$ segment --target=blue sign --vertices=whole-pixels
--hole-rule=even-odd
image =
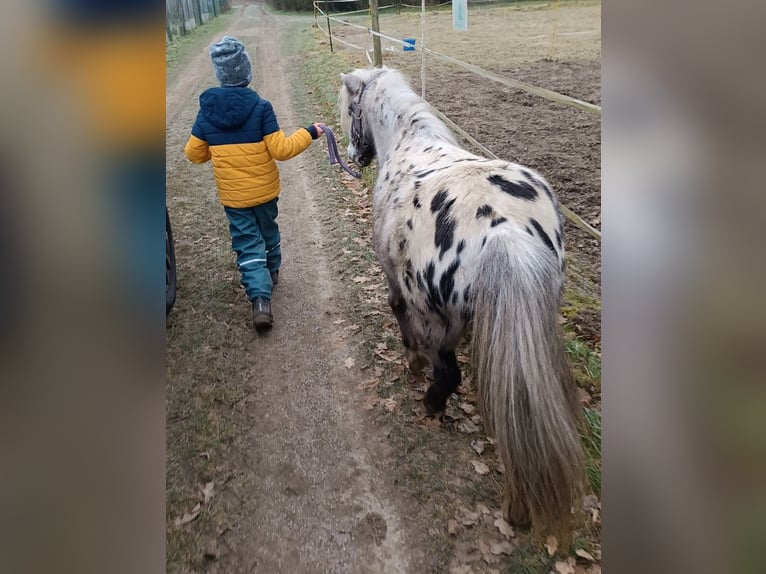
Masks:
[[[467,0],[452,0],[452,14],[453,30],[460,31],[468,31],[468,13]]]

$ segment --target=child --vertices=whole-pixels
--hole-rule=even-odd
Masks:
[[[279,229],[276,221],[278,195],[280,191],[279,171],[274,160],[286,161],[307,149],[323,132],[318,123],[301,129],[287,137],[279,127],[271,103],[246,86],[252,81],[251,61],[241,41],[225,35],[219,42],[212,45],[209,51],[220,88],[210,88],[200,95],[200,109],[185,148],[186,155],[192,162],[203,163],[211,158],[219,197],[229,221],[233,247],[244,287],[252,304],[254,326],[259,332],[270,328],[273,322],[270,300],[273,286],[277,284],[281,258]]]

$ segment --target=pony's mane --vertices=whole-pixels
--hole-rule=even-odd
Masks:
[[[427,132],[435,138],[455,144],[455,140],[451,131],[446,125],[434,112],[431,106],[414,91],[406,78],[397,70],[384,67],[377,76],[377,83],[387,91],[391,100],[391,104],[393,108],[407,111],[410,116],[419,118],[419,129]]]
[[[389,96],[392,109],[405,110],[410,117],[419,119],[419,129],[426,132],[432,137],[457,145],[451,130],[436,115],[430,105],[414,92],[408,81],[398,70],[384,67],[376,69],[356,69],[351,73],[367,84],[375,80],[378,85],[379,89],[385,89]],[[349,92],[342,87],[339,96],[340,122],[344,133],[349,133],[350,119],[346,112],[349,104]]]

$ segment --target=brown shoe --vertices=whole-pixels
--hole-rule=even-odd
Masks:
[[[271,305],[269,300],[262,297],[257,297],[252,301],[253,315],[253,321],[255,329],[259,331],[264,331],[270,329],[273,323],[273,318],[271,310]]]

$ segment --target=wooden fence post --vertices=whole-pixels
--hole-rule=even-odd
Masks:
[[[374,63],[375,67],[382,67],[382,53],[380,36],[379,35],[380,31],[378,9],[378,0],[369,0],[371,23],[371,27],[374,33],[373,36]]]
[[[329,16],[329,12],[325,12],[327,20],[328,33],[329,39],[329,44],[331,52],[332,53],[333,52],[332,37],[330,22]]]

